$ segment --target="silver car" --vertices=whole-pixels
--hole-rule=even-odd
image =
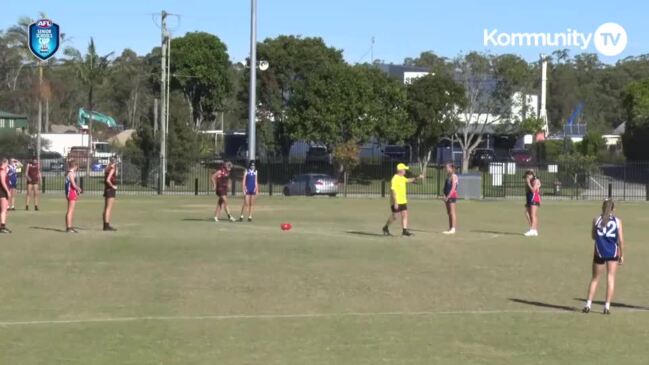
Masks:
[[[302,195],[310,196],[319,195],[328,195],[334,198],[338,193],[338,181],[333,177],[323,174],[305,174],[296,176],[284,186],[283,192],[285,196]]]

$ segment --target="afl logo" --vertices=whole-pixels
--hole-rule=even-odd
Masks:
[[[48,19],[42,19],[37,22],[37,26],[40,28],[50,28],[52,25],[52,21]]]

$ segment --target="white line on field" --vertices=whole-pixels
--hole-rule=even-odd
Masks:
[[[306,319],[329,318],[362,317],[436,316],[455,315],[486,315],[509,314],[580,314],[575,307],[575,311],[565,310],[478,310],[456,311],[446,311],[390,312],[358,312],[336,313],[314,313],[292,314],[251,314],[217,315],[187,316],[154,316],[90,318],[51,320],[17,321],[0,321],[0,327],[19,326],[46,325],[83,324],[102,323],[132,322],[143,321],[188,321],[209,320],[218,321],[241,320],[286,319]],[[614,314],[623,313],[628,313],[649,312],[649,310],[641,309],[617,309]]]

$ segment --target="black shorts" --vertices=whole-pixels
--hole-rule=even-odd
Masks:
[[[595,254],[593,259],[593,263],[600,265],[603,265],[608,262],[613,261],[619,261],[619,256],[614,257],[610,258],[604,258],[600,257]]]
[[[391,212],[394,213],[399,213],[407,210],[408,209],[407,204],[399,204],[396,210],[394,207],[394,205],[391,205],[390,208]]]
[[[216,194],[219,198],[223,197],[227,197],[228,193],[227,190],[219,189],[216,190]]]
[[[4,189],[0,187],[0,199],[7,199],[8,197],[8,193]]]
[[[446,202],[449,203],[455,203],[457,202],[457,198],[447,198]]]
[[[541,204],[538,202],[527,202],[525,205],[526,209],[527,208],[534,206],[540,207]]]
[[[116,189],[112,189],[108,188],[109,189],[105,189],[104,192],[103,197],[106,198],[115,198],[116,196]]]

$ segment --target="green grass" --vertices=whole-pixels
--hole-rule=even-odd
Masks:
[[[122,197],[116,202],[114,224],[121,230],[111,235],[100,231],[102,201],[85,197],[78,204],[77,224],[82,230],[79,235],[62,234],[64,201],[47,197],[40,212],[17,211],[9,216],[14,235],[0,235],[0,364],[476,364],[646,364],[649,353],[649,312],[615,306],[610,318],[594,312],[587,316],[570,310],[580,308],[589,277],[592,251],[588,224],[598,210],[598,202],[550,202],[541,207],[541,238],[527,240],[519,234],[526,229],[520,202],[459,202],[460,232],[456,237],[442,236],[446,218],[440,201],[422,200],[410,202],[414,238],[377,236],[388,211],[385,199],[261,198],[255,223],[211,223],[213,197]],[[648,308],[646,228],[649,224],[646,204],[621,203],[617,211],[624,220],[628,246],[625,265],[619,272],[616,302]],[[279,228],[281,222],[291,222],[294,230],[283,233]]]

